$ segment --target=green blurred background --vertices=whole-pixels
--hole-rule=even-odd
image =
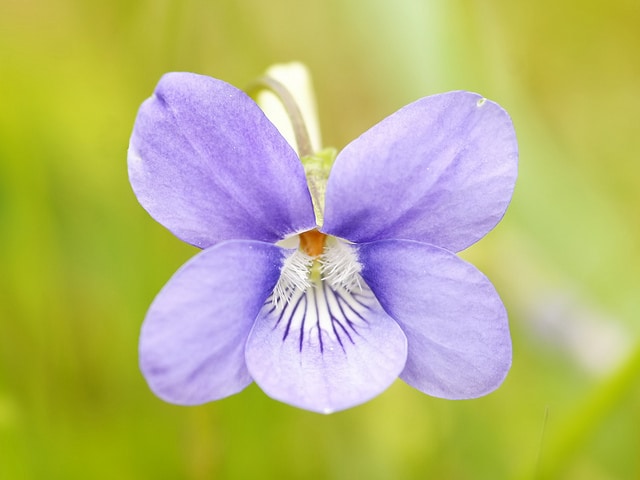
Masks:
[[[640,355],[639,351],[640,205],[640,3],[636,0],[544,0],[518,3],[507,0],[312,0],[308,1],[260,0],[161,0],[94,2],[83,0],[0,0],[0,479],[236,479],[253,478],[404,479],[640,479]],[[509,309],[515,353],[513,367],[502,388],[487,397],[470,401],[448,401],[427,397],[398,381],[388,391],[363,406],[325,417],[274,402],[253,385],[239,395],[194,409],[168,405],[151,395],[137,368],[137,335],[148,304],[174,271],[195,253],[148,217],[131,193],[126,174],[126,149],[136,110],[165,71],[185,70],[214,75],[242,88],[273,62],[304,61],[313,73],[325,144],[340,148],[389,113],[422,96],[454,89],[474,90],[504,106],[511,113],[520,139],[520,176],[513,201],[504,221],[481,242],[463,254],[490,276]]]

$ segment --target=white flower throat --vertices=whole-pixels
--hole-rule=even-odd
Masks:
[[[332,290],[338,290],[347,292],[362,291],[362,281],[360,275],[362,267],[358,261],[357,254],[353,246],[335,237],[331,237],[316,230],[310,230],[299,235],[299,247],[284,260],[280,277],[274,289],[272,297],[272,303],[279,308],[290,302],[299,293],[306,292],[314,286],[325,282]]]
[[[262,314],[272,322],[273,332],[278,331],[283,343],[293,342],[300,352],[307,348],[318,349],[322,354],[327,350],[339,349],[345,352],[360,338],[362,330],[369,328],[367,317],[371,311],[377,311],[380,307],[373,293],[360,276],[362,266],[358,261],[356,247],[342,240],[313,230],[299,234],[299,247],[284,259],[279,280],[263,307]]]

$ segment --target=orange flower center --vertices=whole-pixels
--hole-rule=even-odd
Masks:
[[[300,241],[300,248],[311,257],[316,257],[322,254],[324,247],[325,242],[327,235],[318,231],[319,230],[315,229],[304,232],[299,235]]]

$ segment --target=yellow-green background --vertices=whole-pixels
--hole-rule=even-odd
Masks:
[[[0,0],[0,479],[248,479],[261,478],[400,479],[640,479],[639,291],[640,257],[640,3],[636,0],[447,1],[425,0],[219,0],[177,1]],[[512,205],[498,228],[464,254],[491,278],[509,308],[514,346],[514,365],[502,388],[483,399],[453,402],[426,397],[399,381],[372,402],[326,417],[277,403],[253,386],[236,396],[197,408],[173,407],[152,396],[137,368],[137,335],[148,304],[167,279],[194,252],[148,217],[128,188],[125,151],[137,108],[165,71],[186,70],[208,74],[242,87],[275,61],[303,60],[314,74],[325,144],[340,148],[380,119],[421,96],[454,89],[474,90],[502,104],[512,115],[520,141],[520,175]],[[614,354],[600,353],[611,337]],[[588,367],[579,352],[599,368]]]

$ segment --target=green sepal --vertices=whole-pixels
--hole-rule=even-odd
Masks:
[[[305,171],[308,187],[311,194],[317,226],[321,226],[323,222],[323,216],[326,186],[331,168],[337,155],[337,150],[330,147],[301,158],[302,163]]]

